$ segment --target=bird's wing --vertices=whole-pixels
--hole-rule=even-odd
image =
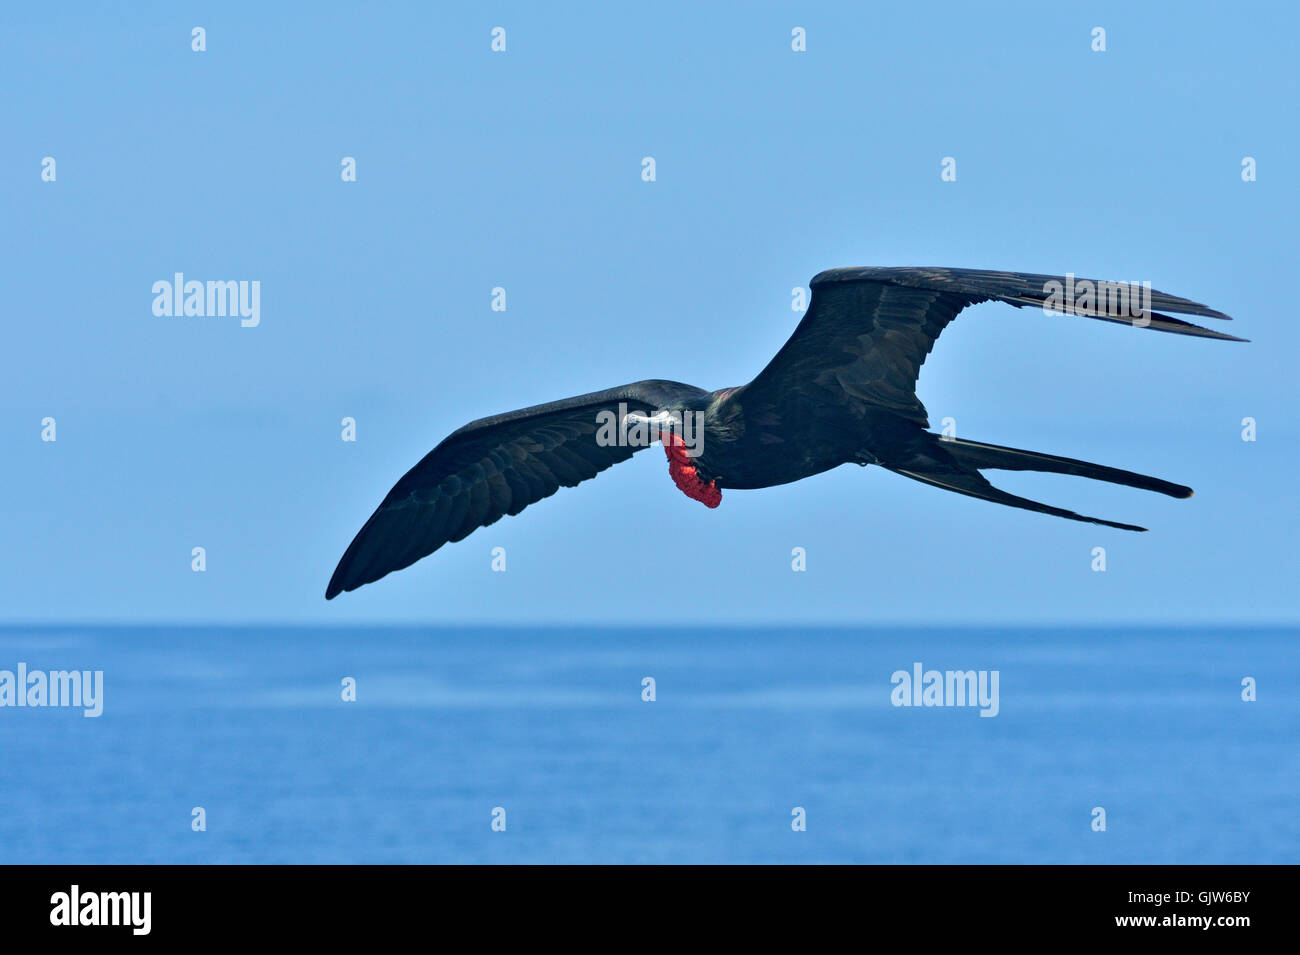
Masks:
[[[758,376],[735,396],[743,404],[773,402],[793,388],[829,401],[859,401],[891,410],[928,428],[926,411],[914,392],[920,368],[944,328],[966,306],[991,300],[1022,306],[1052,307],[1056,311],[1182,334],[1238,341],[1242,340],[1161,313],[1171,312],[1225,319],[1229,316],[1188,300],[1133,285],[1038,274],[964,269],[867,267],[826,270],[812,279],[810,305],[795,332]],[[1118,308],[1117,287],[1146,309],[1137,321]],[[1083,288],[1100,289],[1100,294],[1084,296]]]
[[[573,486],[632,456],[638,447],[598,440],[604,412],[619,413],[620,405],[640,413],[664,410],[704,394],[703,390],[677,382],[649,380],[477,420],[455,431],[400,479],[349,545],[327,586],[327,600],[409,565],[441,547],[549,496],[561,486]]]

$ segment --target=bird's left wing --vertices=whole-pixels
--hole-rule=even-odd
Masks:
[[[598,440],[604,411],[618,415],[621,409],[643,413],[668,409],[706,393],[701,389],[671,381],[649,380],[477,420],[455,431],[400,479],[355,537],[338,564],[325,592],[327,600],[410,565],[441,547],[551,495],[561,486],[571,487],[632,456],[639,447]]]
[[[946,268],[839,268],[817,274],[810,283],[812,295],[807,311],[794,333],[758,376],[733,397],[747,407],[776,401],[782,393],[795,389],[824,401],[857,401],[891,410],[927,428],[926,411],[914,392],[921,367],[944,328],[967,306],[991,300],[1022,306],[1050,307],[1055,311],[1182,334],[1242,341],[1162,313],[1173,312],[1224,319],[1229,317],[1201,304],[1136,285],[1029,273]]]

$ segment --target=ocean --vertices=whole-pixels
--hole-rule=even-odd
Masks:
[[[67,671],[102,671],[101,715],[87,718],[83,706],[0,706],[0,862],[26,863],[1300,863],[1300,659],[1295,628],[553,628],[99,627],[0,627],[0,673]],[[949,705],[893,705],[925,699],[908,682],[919,671],[973,671],[986,700],[957,698],[961,679],[933,688]]]

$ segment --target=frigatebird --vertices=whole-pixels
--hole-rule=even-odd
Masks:
[[[990,300],[1205,338],[1246,341],[1164,314],[1170,312],[1229,320],[1229,316],[1195,302],[1138,285],[1025,273],[947,268],[862,267],[827,270],[812,278],[808,308],[793,334],[763,370],[747,385],[711,391],[669,380],[647,380],[476,420],[452,433],[399,480],[348,546],[327,587],[326,599],[372,582],[535,502],[592,478],[654,440],[625,441],[630,425],[662,441],[673,482],[690,497],[716,508],[723,489],[759,489],[797,481],[843,464],[876,465],[915,480],[972,497],[1068,519],[1138,532],[1146,528],[1087,516],[1013,495],[992,486],[980,471],[994,469],[1065,473],[1187,499],[1191,488],[1136,473],[1064,457],[934,434],[915,391],[920,368],[944,328],[967,307]],[[682,437],[692,419],[700,423],[696,448]],[[604,426],[615,416],[620,420],[617,432]]]

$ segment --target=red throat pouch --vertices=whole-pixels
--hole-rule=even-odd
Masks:
[[[721,501],[721,491],[712,480],[706,484],[698,475],[698,470],[686,452],[684,443],[679,436],[666,432],[660,435],[669,464],[669,473],[676,486],[686,495],[710,508],[717,508]]]

